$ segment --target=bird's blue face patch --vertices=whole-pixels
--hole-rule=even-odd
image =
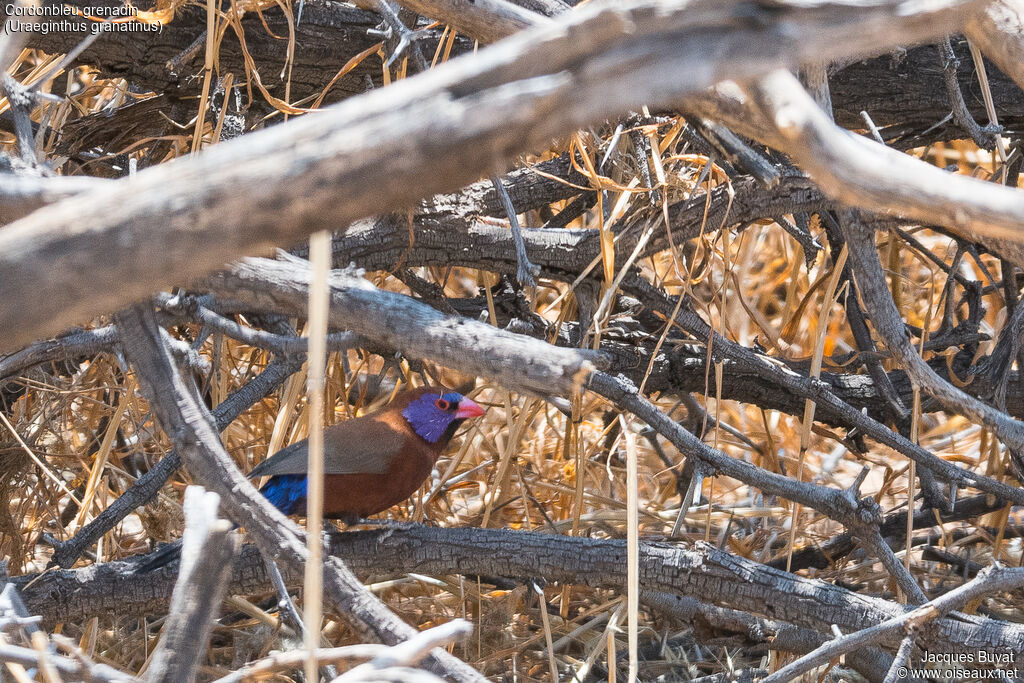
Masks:
[[[303,474],[288,474],[274,476],[264,484],[260,491],[272,505],[286,515],[304,514],[306,506],[307,484],[307,476]]]
[[[463,396],[455,392],[449,392],[442,395],[431,393],[424,394],[411,403],[403,410],[402,414],[413,429],[418,435],[430,443],[437,443],[456,419],[455,413]]]

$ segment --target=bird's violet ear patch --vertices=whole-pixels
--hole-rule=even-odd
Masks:
[[[437,443],[454,420],[454,415],[439,408],[436,403],[439,396],[435,394],[424,394],[411,403],[403,410],[402,414],[413,429],[418,435],[430,443]]]

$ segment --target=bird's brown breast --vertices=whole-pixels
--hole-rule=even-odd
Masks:
[[[410,441],[392,461],[388,469],[383,473],[329,474],[325,476],[324,516],[333,519],[340,519],[353,516],[364,517],[381,512],[405,500],[417,491],[430,474],[436,460],[436,454],[431,450]]]

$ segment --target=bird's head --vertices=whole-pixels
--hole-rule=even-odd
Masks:
[[[413,430],[428,443],[442,446],[447,443],[464,420],[484,415],[484,411],[476,402],[456,392],[435,388],[422,389],[401,412],[403,416]]]

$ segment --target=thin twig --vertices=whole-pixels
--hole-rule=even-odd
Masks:
[[[1024,585],[1024,568],[1003,568],[989,567],[971,581],[911,611],[876,625],[835,639],[802,657],[765,678],[761,683],[780,683],[793,680],[813,668],[852,650],[876,643],[909,627],[917,627],[962,607],[971,600],[994,592],[1017,589]]]
[[[496,192],[500,198],[508,218],[515,243],[518,266],[517,267],[517,279],[522,286],[532,287],[536,285],[535,278],[540,272],[540,268],[531,263],[527,254],[516,212],[511,199],[500,177],[493,177],[491,181]]]

